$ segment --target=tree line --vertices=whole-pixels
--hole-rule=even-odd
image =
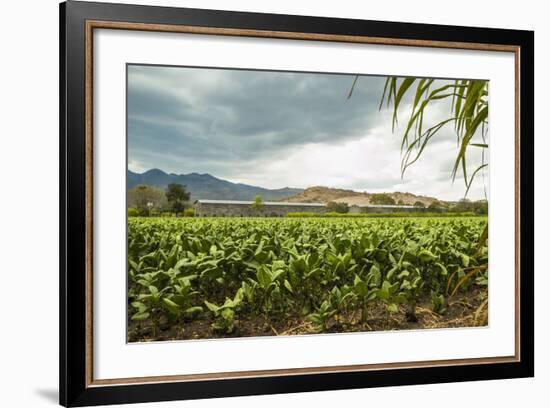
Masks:
[[[471,201],[471,200],[465,198],[455,202],[434,201],[427,206],[421,201],[414,201],[413,206],[421,208],[426,208],[435,212],[442,210],[449,212],[462,213],[471,212],[480,215],[488,214],[488,204],[486,200]],[[384,193],[373,193],[369,199],[370,203],[374,205],[408,205],[402,200],[396,201],[391,195]],[[327,205],[327,211],[330,212],[345,214],[349,212],[349,204],[342,202],[329,202]]]
[[[176,215],[193,216],[194,211],[190,203],[191,193],[186,190],[186,186],[178,183],[170,183],[164,190],[153,186],[141,184],[129,189],[127,194],[128,216],[153,216],[168,213]]]

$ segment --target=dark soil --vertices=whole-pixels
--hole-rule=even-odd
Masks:
[[[433,312],[430,299],[422,299],[417,305],[413,316],[405,305],[400,305],[397,313],[388,313],[384,304],[376,304],[369,311],[369,315],[366,324],[361,323],[360,311],[354,310],[332,317],[327,325],[327,330],[323,333],[340,333],[372,331],[404,330],[442,328],[474,327],[487,325],[487,290],[474,290],[466,294],[462,294],[449,299],[446,312],[442,315]],[[148,321],[138,323],[130,320],[128,324],[128,342],[140,342],[203,339],[287,335],[314,334],[319,332],[315,326],[304,316],[297,313],[282,317],[248,316],[237,316],[234,326],[234,330],[230,333],[214,331],[211,324],[215,321],[205,313],[194,320],[177,323],[171,323],[162,319],[154,335],[152,323]]]

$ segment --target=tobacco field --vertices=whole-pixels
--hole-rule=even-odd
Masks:
[[[477,326],[487,325],[488,312],[488,254],[485,231],[487,217],[379,219],[281,218],[133,218],[128,218],[128,340],[133,342],[251,336],[282,335]]]

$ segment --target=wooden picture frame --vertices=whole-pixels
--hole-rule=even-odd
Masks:
[[[526,377],[534,375],[534,115],[534,32],[525,31],[312,17],[67,1],[60,5],[60,347],[60,403],[65,406],[79,406],[313,391]],[[516,252],[515,256],[516,286],[515,308],[516,314],[515,354],[510,356],[381,364],[316,367],[256,371],[96,380],[93,374],[93,227],[93,83],[92,67],[94,30],[102,28],[128,30],[322,41],[455,49],[511,52],[515,54],[515,136]]]

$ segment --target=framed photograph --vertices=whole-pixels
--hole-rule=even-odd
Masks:
[[[533,264],[534,176],[533,158],[534,32],[525,31],[68,1],[60,5],[60,203],[60,403],[65,407],[523,377],[534,376]]]

